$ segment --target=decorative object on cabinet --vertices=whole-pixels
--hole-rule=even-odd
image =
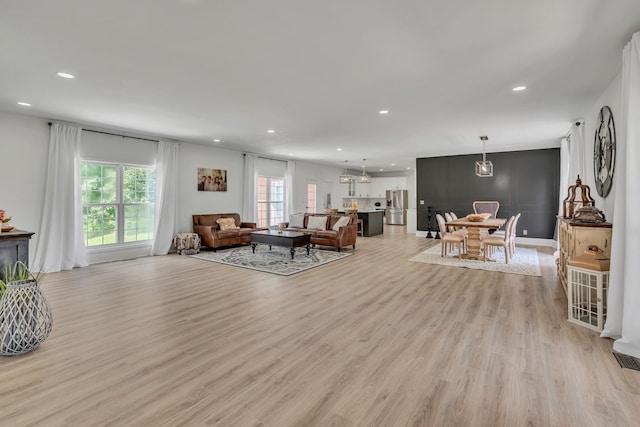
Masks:
[[[51,331],[53,321],[50,307],[42,291],[38,285],[37,278],[33,276],[25,264],[18,261],[14,266],[7,269],[4,274],[5,278],[3,284],[6,283],[6,288],[0,299],[0,355],[9,356],[20,355],[34,350],[47,338]]]
[[[568,321],[596,331],[601,332],[606,318],[606,301],[609,278],[610,259],[596,245],[590,245],[583,254],[570,259],[568,269]]]
[[[482,141],[483,145],[483,150],[482,154],[484,160],[475,162],[475,174],[480,177],[493,177],[493,165],[491,161],[486,161],[485,144],[488,139],[488,136],[480,136],[480,140]]]
[[[5,211],[0,209],[0,232],[7,232],[11,231],[15,228],[14,227],[9,225],[9,222],[12,218],[6,215]]]
[[[607,197],[611,189],[615,166],[616,144],[615,126],[612,112],[608,106],[603,106],[599,113],[598,120],[599,124],[595,132],[594,145],[594,175],[596,183],[596,190],[601,197]]]
[[[573,219],[573,223],[597,223],[606,222],[605,214],[594,206],[587,206],[579,209],[575,212]]]
[[[569,186],[567,196],[563,201],[563,218],[573,218],[576,208],[595,206],[595,201],[590,194],[590,189],[588,185],[583,185],[579,175],[577,175],[576,185]],[[576,196],[579,189],[580,195],[580,200],[576,201]]]
[[[611,257],[611,251],[612,224],[604,222],[598,223],[574,223],[570,219],[558,217],[559,243],[559,258],[557,261],[557,266],[558,276],[565,291],[567,293],[568,273],[567,268],[569,264],[569,260],[583,253],[591,245],[596,245],[602,250],[605,257]]]

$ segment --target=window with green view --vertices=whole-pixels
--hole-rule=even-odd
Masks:
[[[85,245],[90,247],[152,240],[154,227],[155,175],[155,168],[124,165],[83,162],[81,168],[83,213]]]

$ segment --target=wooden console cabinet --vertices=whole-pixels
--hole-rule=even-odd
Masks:
[[[611,249],[612,227],[612,223],[596,223],[592,224],[580,223],[572,223],[570,219],[562,218],[558,218],[559,246],[559,258],[557,263],[558,271],[558,275],[566,293],[567,291],[567,267],[570,259],[582,254],[591,245],[595,245],[602,250],[607,257],[611,257]]]
[[[29,262],[29,241],[34,233],[32,232],[17,230],[12,230],[14,231],[0,233],[0,278],[4,278],[5,267],[14,266],[17,261],[21,261],[28,266]]]

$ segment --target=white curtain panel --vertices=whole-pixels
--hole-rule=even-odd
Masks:
[[[295,167],[296,165],[295,161],[287,161],[286,176],[286,203],[285,220],[288,221],[289,216],[295,212]]]
[[[563,202],[567,195],[569,185],[573,185],[573,183],[569,184],[569,167],[570,157],[569,142],[568,138],[562,138],[560,146],[560,180],[559,203],[558,215],[562,216],[563,210]],[[557,248],[559,250],[558,227],[556,221],[556,228],[554,234],[555,239],[558,241]]]
[[[50,128],[50,137],[43,212],[33,266],[35,271],[50,272],[65,270],[88,265],[84,241],[80,168],[80,145],[82,128],[55,123]]]
[[[610,279],[608,295],[607,320],[601,336],[616,338],[613,348],[619,352],[640,358],[640,287],[638,283],[640,276],[640,264],[637,259],[640,252],[640,222],[637,217],[640,210],[640,170],[637,166],[640,160],[640,84],[640,33],[635,33],[623,51],[622,92],[621,113],[617,123],[619,129],[616,149],[615,200],[614,211]]]
[[[256,189],[258,156],[256,154],[246,153],[244,161],[244,172],[243,205],[242,220],[249,222],[257,222],[257,210]]]
[[[571,125],[569,147],[569,162],[568,181],[569,185],[574,185],[579,174],[581,179],[586,184],[586,162],[585,155],[584,124],[577,125],[575,123]],[[566,194],[566,187],[564,191]]]
[[[155,211],[155,225],[154,238],[150,254],[153,255],[166,255],[170,250],[176,226],[178,167],[178,162],[179,144],[166,141],[159,141],[158,148],[156,166],[156,188]]]

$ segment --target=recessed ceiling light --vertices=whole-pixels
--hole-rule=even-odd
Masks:
[[[60,77],[68,79],[72,79],[76,77],[75,76],[71,74],[64,72],[59,72],[56,74]]]
[[[384,169],[380,168],[379,171],[384,171]]]
[[[267,130],[268,133],[275,133],[275,130],[271,129]]]
[[[395,166],[396,164],[395,163],[391,163],[391,166]]]
[[[290,153],[287,155],[292,156],[293,156],[293,153]]]
[[[213,139],[213,143],[214,142],[218,143],[222,141],[219,139]]]
[[[18,102],[17,104],[21,106],[28,107],[32,106],[31,105],[30,103],[24,102]]]
[[[512,89],[515,93],[516,92],[522,91],[526,89],[526,86],[517,86]]]
[[[388,114],[389,112],[389,110],[381,110],[380,109],[379,114]]]
[[[341,148],[337,148],[337,151],[341,151],[344,149]]]
[[[408,170],[409,170],[412,168],[410,167],[405,168]]]

